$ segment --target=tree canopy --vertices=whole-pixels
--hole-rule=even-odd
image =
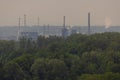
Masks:
[[[39,36],[37,40],[38,41],[29,40],[31,39],[22,38],[18,41],[10,41],[0,40],[0,80],[120,80],[120,33],[114,32],[108,32],[104,33],[98,33],[89,35],[81,34],[74,34],[64,39],[65,38],[55,36],[51,36],[47,38],[43,36]]]

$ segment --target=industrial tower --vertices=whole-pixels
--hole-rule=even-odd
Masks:
[[[90,11],[88,14],[88,34],[91,34],[90,23]]]

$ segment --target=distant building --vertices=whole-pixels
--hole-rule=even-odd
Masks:
[[[38,36],[38,32],[20,32],[20,39],[22,37],[33,40],[37,40]]]

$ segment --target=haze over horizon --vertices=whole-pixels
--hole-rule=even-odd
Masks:
[[[63,16],[66,16],[66,24],[69,25],[82,25],[86,26],[87,24],[87,15],[89,11],[91,14],[91,25],[105,25],[106,22],[106,18],[110,20],[107,20],[108,21],[110,21],[110,25],[119,26],[120,24],[120,4],[120,0],[0,0],[0,26],[14,26],[18,25],[18,21],[19,15],[21,18],[21,24],[23,24],[24,13],[25,14],[27,15],[27,25],[36,25],[37,23],[37,19],[39,16],[40,20],[40,25],[46,24],[55,25],[62,25],[63,23]]]

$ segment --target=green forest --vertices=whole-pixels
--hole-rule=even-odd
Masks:
[[[34,41],[30,39],[22,38],[18,41],[10,41],[0,40],[0,80],[120,80],[120,33],[114,32],[106,32],[104,33],[97,33],[89,35],[83,34],[74,34],[66,38],[64,38],[56,36],[51,36],[48,38],[41,36],[38,37],[37,41]]]

